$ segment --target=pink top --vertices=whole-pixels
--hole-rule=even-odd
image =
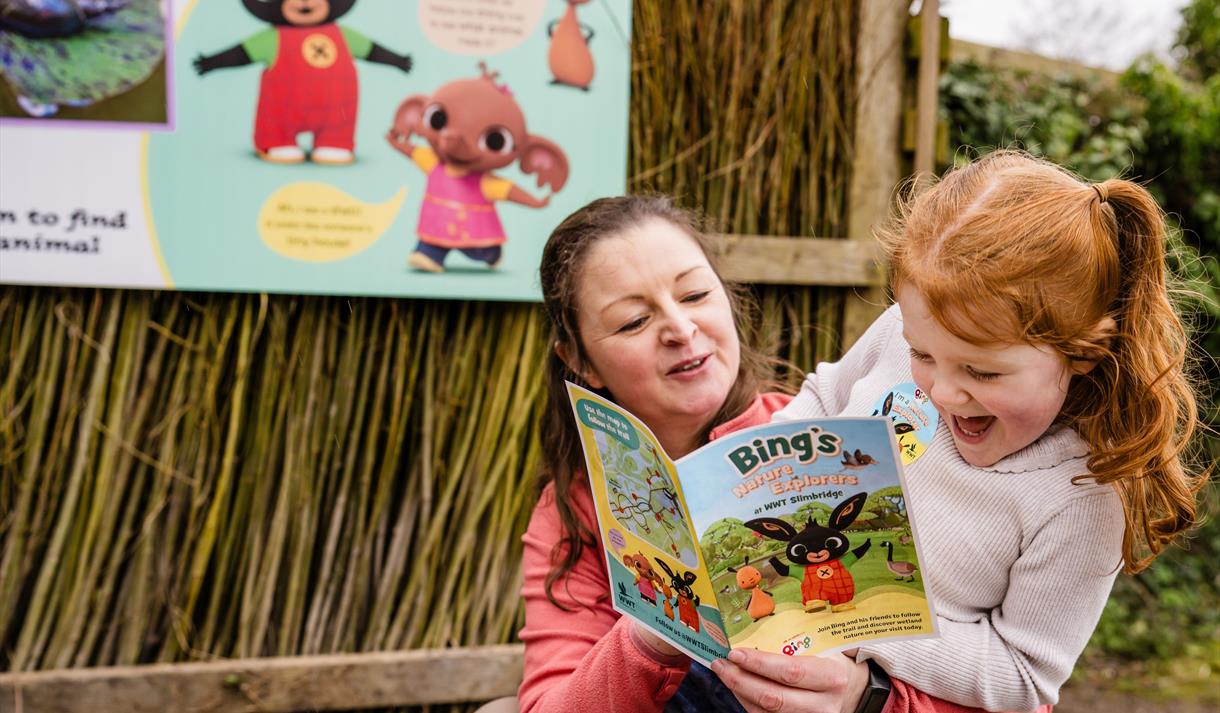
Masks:
[[[456,248],[488,247],[503,244],[506,237],[492,201],[483,193],[484,172],[471,172],[454,177],[443,163],[437,163],[428,174],[426,193],[424,197],[417,232],[422,242],[443,247]]]

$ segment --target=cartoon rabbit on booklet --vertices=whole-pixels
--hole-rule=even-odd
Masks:
[[[854,608],[855,582],[848,568],[862,557],[871,547],[871,538],[849,553],[849,538],[843,531],[852,524],[862,510],[867,494],[860,493],[840,503],[832,512],[826,526],[821,526],[813,518],[799,531],[786,521],[776,518],[758,518],[744,522],[745,526],[766,537],[786,542],[786,556],[791,563],[803,567],[801,590],[803,607],[806,612],[822,611],[828,606],[833,613]],[[776,571],[783,576],[788,576],[790,572],[788,565],[773,557],[769,560]]]

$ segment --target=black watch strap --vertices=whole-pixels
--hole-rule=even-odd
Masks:
[[[887,703],[891,690],[891,681],[889,675],[875,661],[870,659],[866,662],[869,670],[869,679],[862,697],[854,713],[880,713]]]

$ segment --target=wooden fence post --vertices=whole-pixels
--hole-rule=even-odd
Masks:
[[[894,191],[901,177],[901,136],[903,87],[906,75],[903,47],[908,17],[908,3],[890,0],[861,0],[856,72],[858,99],[855,111],[856,120],[853,141],[854,161],[848,201],[848,240],[874,242],[873,225],[888,216]],[[886,302],[884,287],[879,285],[859,290],[845,303],[842,336],[844,349],[850,346],[883,310]]]

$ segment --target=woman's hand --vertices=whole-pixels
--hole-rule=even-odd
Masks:
[[[749,713],[852,713],[858,705],[868,681],[868,666],[839,653],[826,656],[790,656],[751,649],[737,649],[730,652],[727,660],[721,659],[714,661],[712,669],[737,698]]]

